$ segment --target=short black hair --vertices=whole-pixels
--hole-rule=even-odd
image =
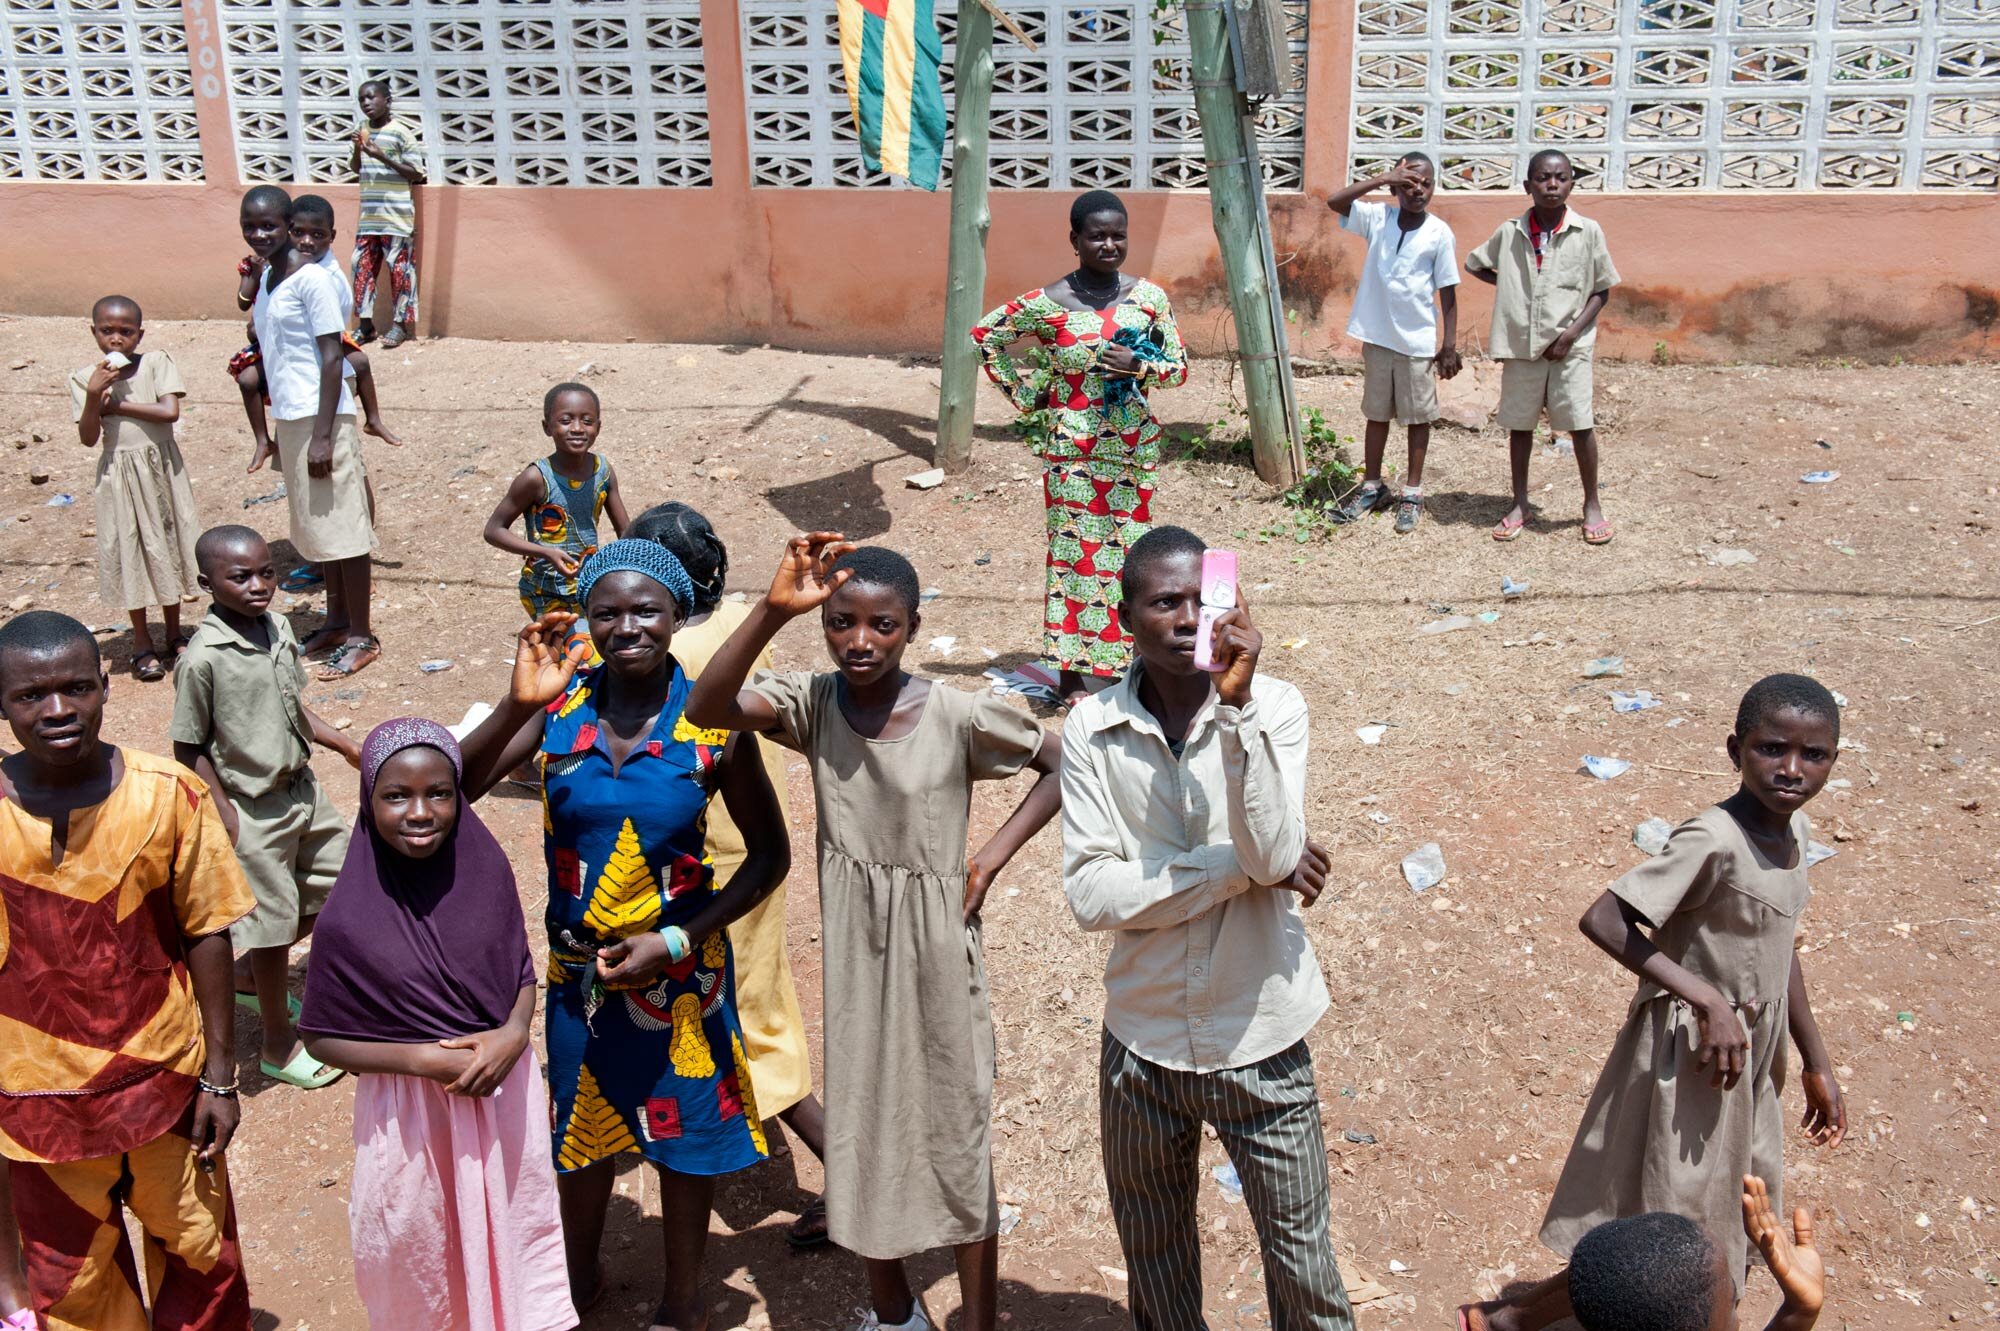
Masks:
[[[545,395],[543,405],[543,418],[546,422],[551,418],[556,400],[563,394],[569,392],[579,392],[588,394],[601,412],[601,400],[595,389],[581,382],[566,381],[557,384],[550,388]]]
[[[143,326],[143,313],[137,301],[127,296],[114,294],[99,298],[92,307],[92,323],[96,324],[102,313],[109,309],[125,309],[130,311],[136,324]]]
[[[1574,165],[1564,150],[1550,147],[1541,149],[1531,155],[1526,168],[1524,179],[1532,177],[1538,164],[1547,158],[1559,158],[1566,167],[1574,174]]]
[[[1398,163],[1419,163],[1425,166],[1435,178],[1437,170],[1435,161],[1425,152],[1413,150],[1404,153],[1396,159]]]
[[[1118,196],[1110,191],[1098,189],[1086,192],[1075,199],[1070,210],[1070,228],[1072,233],[1080,232],[1088,218],[1103,213],[1114,213],[1122,217],[1129,217],[1126,207]]]
[[[40,657],[54,656],[78,644],[87,647],[97,668],[102,670],[102,655],[94,636],[84,624],[70,616],[50,610],[28,610],[0,625],[0,678],[4,678],[6,659],[10,653],[21,652]]]
[[[836,561],[833,571],[852,570],[850,582],[884,588],[896,593],[913,616],[918,610],[921,595],[918,575],[910,561],[895,551],[881,545],[856,548]]]
[[[1586,1331],[1706,1331],[1714,1306],[1718,1273],[1715,1243],[1701,1225],[1686,1217],[1664,1212],[1652,1212],[1605,1222],[1588,1231],[1575,1245],[1568,1270],[1568,1293],[1576,1321]]]
[[[214,562],[226,552],[246,547],[251,542],[268,545],[260,533],[250,527],[238,524],[227,524],[211,528],[201,534],[196,544],[195,553],[197,569],[205,576],[212,575]]]
[[[695,597],[694,614],[708,613],[720,603],[725,587],[728,564],[726,548],[705,516],[685,503],[671,501],[649,508],[634,520],[624,534],[627,539],[654,540],[675,555],[693,583]]]
[[[262,184],[254,187],[245,192],[240,201],[239,210],[246,211],[254,207],[273,207],[289,215],[293,205],[293,200],[289,192],[274,184]]]
[[[331,202],[322,196],[311,194],[304,194],[293,199],[288,216],[294,219],[302,215],[322,218],[331,224],[335,219],[335,211]]]
[[[1129,598],[1136,579],[1161,562],[1180,555],[1191,554],[1198,558],[1208,547],[1201,538],[1189,530],[1176,526],[1157,526],[1140,537],[1127,552],[1120,576],[1121,592]]]
[[[386,79],[378,77],[371,77],[360,83],[356,89],[357,96],[371,88],[379,88],[384,94],[393,98],[393,91]]]
[[[1735,723],[1735,734],[1740,739],[1746,737],[1754,727],[1783,711],[1796,710],[1806,715],[1825,719],[1831,726],[1837,742],[1841,724],[1839,705],[1831,691],[1818,681],[1804,675],[1780,673],[1764,677],[1751,686],[1740,701]]]

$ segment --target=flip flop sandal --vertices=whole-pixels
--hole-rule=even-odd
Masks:
[[[828,1245],[831,1240],[826,1228],[826,1211],[824,1197],[818,1197],[808,1204],[787,1232],[787,1242],[793,1249],[802,1251],[815,1249]]]
[[[338,648],[327,657],[315,678],[322,682],[332,682],[355,675],[366,666],[352,664],[354,658],[371,651],[379,654],[380,646],[379,639],[369,636],[358,642],[351,640]]]
[[[1583,540],[1590,545],[1603,545],[1611,542],[1615,534],[1611,523],[1606,520],[1595,524],[1586,523],[1582,530]]]
[[[312,566],[306,565],[291,570],[280,584],[280,590],[296,593],[324,584],[324,574]]]
[[[147,651],[136,654],[132,660],[132,672],[135,678],[142,682],[156,682],[164,678],[166,671],[160,654],[156,651]]]
[[[267,1077],[305,1090],[319,1089],[330,1085],[344,1075],[343,1069],[322,1064],[303,1049],[281,1068],[267,1060],[260,1059],[260,1069]]]
[[[1520,536],[1525,526],[1525,518],[1517,519],[1504,518],[1491,531],[1492,539],[1499,542],[1511,542]]]
[[[260,1000],[256,994],[236,991],[234,996],[236,1004],[262,1017]],[[288,993],[287,998],[288,1014],[295,1024],[302,1015],[302,1004],[297,996]],[[4,1331],[4,1326],[0,1326],[0,1331]]]

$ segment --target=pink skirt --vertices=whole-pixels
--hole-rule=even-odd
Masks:
[[[430,1331],[571,1331],[579,1320],[570,1300],[549,1135],[549,1109],[543,1076],[530,1048],[490,1098],[451,1096],[439,1082],[413,1076],[368,1074],[358,1077],[354,1105],[355,1160],[350,1207],[352,1245],[359,1290],[374,1331],[423,1327]]]

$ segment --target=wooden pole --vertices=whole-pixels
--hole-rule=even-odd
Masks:
[[[1288,487],[1299,479],[1293,446],[1294,426],[1287,419],[1271,314],[1272,293],[1256,214],[1260,197],[1250,178],[1250,162],[1244,134],[1244,101],[1237,88],[1223,5],[1230,0],[1190,0],[1186,7],[1195,98],[1201,124],[1213,221],[1228,285],[1245,388],[1255,466],[1260,477],[1273,486]]]
[[[991,222],[988,201],[988,135],[993,78],[993,16],[980,0],[959,0],[954,67],[953,160],[947,290],[945,302],[939,421],[935,460],[948,473],[962,472],[970,465],[980,361],[969,332],[985,311],[986,239]]]

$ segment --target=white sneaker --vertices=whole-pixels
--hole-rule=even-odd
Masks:
[[[855,1331],[935,1331],[934,1325],[930,1320],[920,1299],[914,1301],[912,1315],[908,1321],[894,1324],[882,1322],[876,1312],[871,1309],[865,1311]]]

